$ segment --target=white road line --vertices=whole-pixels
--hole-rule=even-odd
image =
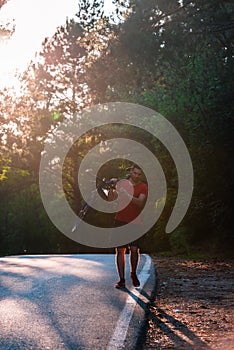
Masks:
[[[122,311],[118,320],[115,330],[109,343],[106,350],[110,350],[123,349],[124,347],[124,343],[127,333],[130,322],[138,299],[142,299],[141,290],[142,290],[150,275],[151,259],[148,255],[143,254],[146,260],[144,265],[138,277],[139,277],[141,283],[141,287],[137,289],[133,288],[131,289],[131,293],[137,297],[135,301],[131,295],[127,297],[124,309]]]

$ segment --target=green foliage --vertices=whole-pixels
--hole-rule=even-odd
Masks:
[[[10,160],[6,155],[3,155],[0,159],[0,186],[2,182],[7,179],[8,171],[9,173],[11,161]]]
[[[178,228],[170,235],[169,240],[172,251],[177,254],[190,254],[192,248],[191,243],[191,232],[192,228],[188,228],[181,226],[182,227]]]
[[[98,21],[104,17],[104,0],[96,0],[92,1],[86,0],[79,1],[77,16],[77,19],[80,25],[88,30],[93,29]]]

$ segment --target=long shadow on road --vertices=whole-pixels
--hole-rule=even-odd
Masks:
[[[180,349],[193,350],[197,349],[202,350],[213,350],[197,336],[184,324],[168,314],[163,310],[157,306],[157,316],[151,312],[150,314],[150,318],[158,330],[162,332],[166,336],[173,341],[174,344],[179,350],[178,346],[180,346]]]

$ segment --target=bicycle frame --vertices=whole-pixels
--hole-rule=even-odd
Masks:
[[[114,187],[115,187],[115,182],[110,180],[111,181],[105,181],[94,175],[93,175],[100,183],[96,188],[95,190],[91,191],[91,192],[86,202],[84,203],[77,216],[77,220],[71,232],[74,233],[79,227],[81,223],[87,214],[88,211],[91,206],[91,204],[95,202],[96,198],[97,195],[101,195],[101,197],[107,200],[108,196],[109,195],[106,195],[104,191],[105,189],[109,190]],[[118,178],[117,181],[126,180],[129,176],[125,178]]]
[[[96,196],[99,195],[107,200],[108,196],[108,195],[105,194],[104,190],[106,189],[110,189],[114,184],[114,182],[112,181],[107,181],[107,182],[101,179],[97,178],[101,183],[99,184],[95,190],[91,191],[91,192],[87,200],[83,205],[77,216],[77,220],[72,230],[72,232],[75,232],[78,228],[81,222],[82,222],[86,215],[92,203],[94,203],[96,199]]]

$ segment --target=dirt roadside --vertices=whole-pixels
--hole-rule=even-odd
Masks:
[[[157,289],[155,299],[150,308],[148,319],[146,338],[144,342],[143,350],[148,350],[152,349],[161,350],[169,350],[173,349],[182,350],[230,350],[234,349],[234,261],[210,260],[190,260],[171,257],[159,257],[152,254],[152,258],[155,265],[157,276]]]

